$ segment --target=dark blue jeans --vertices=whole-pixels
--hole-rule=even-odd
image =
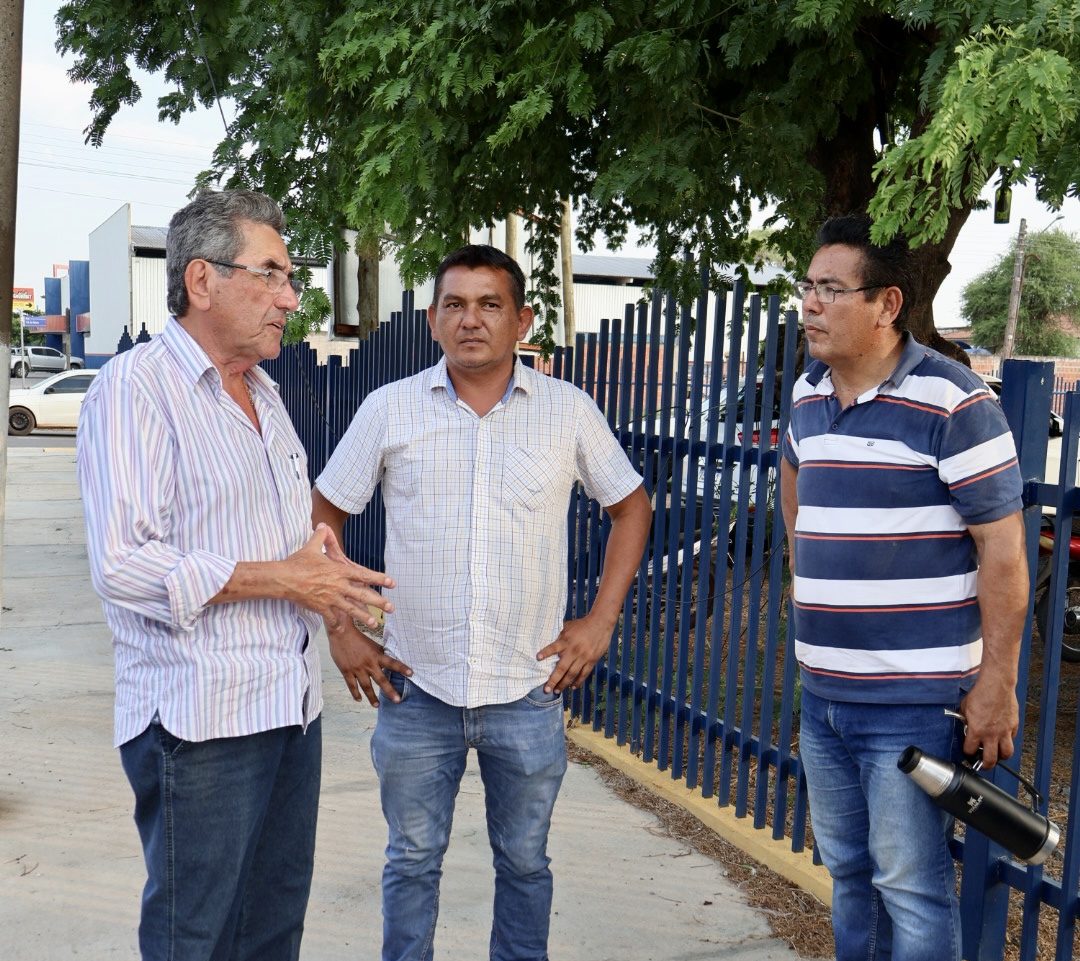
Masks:
[[[540,686],[518,701],[469,709],[445,704],[394,672],[390,676],[403,699],[397,704],[383,698],[370,748],[379,779],[383,811],[389,826],[388,860],[383,873],[384,961],[432,961],[443,857],[449,842],[455,801],[470,749],[475,749],[484,786],[488,833],[494,856],[495,878],[494,918],[490,946],[491,961],[546,961],[553,883],[546,848],[552,810],[567,766],[561,695],[547,695]]]
[[[305,734],[298,725],[241,737],[189,742],[178,740],[156,721],[120,749],[123,766],[136,796],[135,819],[143,845],[148,877],[143,897],[139,937],[143,961],[297,961],[312,875],[321,769],[321,720],[316,718]]]
[[[940,706],[837,702],[820,698],[803,688],[799,748],[806,774],[815,841],[833,880],[832,920],[837,961],[960,961],[961,936],[955,867],[947,846],[953,819],[896,766],[899,756],[909,744],[948,760],[958,750],[957,727]]]

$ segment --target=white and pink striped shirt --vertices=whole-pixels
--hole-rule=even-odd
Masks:
[[[286,601],[265,599],[206,606],[228,581],[238,561],[280,561],[302,547],[311,535],[311,503],[305,453],[271,379],[258,367],[247,373],[262,430],[261,435],[223,388],[217,371],[204,351],[173,318],[160,336],[109,361],[95,379],[82,407],[77,438],[77,464],[84,505],[91,574],[113,636],[116,670],[115,741],[117,747],[144,731],[156,712],[165,728],[180,739],[196,741],[249,734],[291,725],[307,725],[322,710],[321,677],[316,644],[305,642],[319,629],[319,617]]]

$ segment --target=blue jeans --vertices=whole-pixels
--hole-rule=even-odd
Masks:
[[[815,843],[833,879],[832,919],[837,961],[960,961],[961,933],[954,863],[947,846],[953,821],[896,764],[901,753],[909,744],[948,760],[959,757],[958,723],[945,716],[943,706],[838,702],[821,699],[803,688],[799,749],[806,773]]]
[[[372,758],[379,777],[383,812],[390,829],[383,876],[383,961],[431,961],[443,858],[449,842],[455,801],[470,748],[475,748],[485,792],[487,824],[496,875],[490,958],[494,961],[546,961],[553,878],[546,851],[551,814],[567,766],[561,697],[536,688],[519,701],[473,708],[453,707],[431,696],[400,674],[389,675],[402,700],[396,704],[383,697],[371,743]]]
[[[321,721],[317,718],[304,733],[298,725],[246,736],[189,743],[175,738],[156,719],[143,733],[120,747],[122,763],[136,796],[135,819],[143,845],[148,877],[143,896],[139,938],[143,961],[297,961],[312,874],[321,770]]]

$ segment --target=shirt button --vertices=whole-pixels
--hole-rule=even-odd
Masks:
[[[838,425],[835,423],[831,425],[831,430],[835,430],[834,431],[838,429]]]

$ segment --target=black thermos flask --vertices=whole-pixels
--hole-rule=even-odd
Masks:
[[[1004,847],[1020,860],[1033,865],[1042,864],[1056,848],[1061,831],[1052,821],[1022,803],[966,765],[958,764],[924,753],[916,747],[908,746],[896,764],[942,808]],[[1004,768],[1021,779],[1037,799],[1034,788],[1010,768]]]

